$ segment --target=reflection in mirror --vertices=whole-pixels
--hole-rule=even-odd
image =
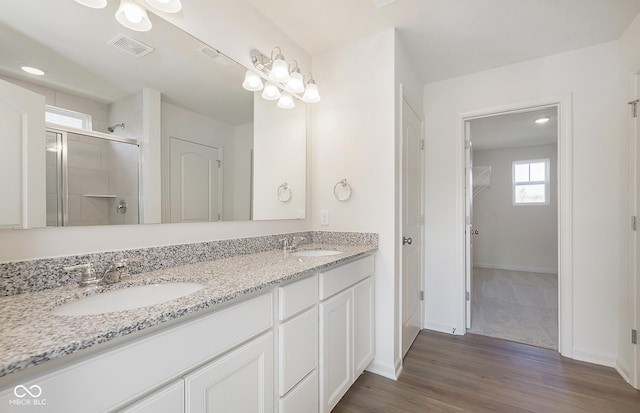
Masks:
[[[306,107],[299,101],[294,109],[285,110],[258,99],[241,87],[246,69],[211,47],[151,13],[153,29],[144,33],[129,31],[113,19],[118,2],[109,2],[105,9],[90,9],[70,0],[0,2],[0,79],[45,96],[47,106],[47,145],[66,135],[67,146],[79,145],[86,149],[100,147],[105,154],[95,188],[82,187],[77,193],[72,191],[73,180],[65,184],[64,175],[71,178],[77,165],[86,165],[96,161],[95,155],[73,155],[69,147],[66,170],[53,152],[47,154],[47,169],[58,171],[47,176],[47,216],[49,225],[85,225],[129,223],[187,222],[260,219],[299,219],[305,216]],[[113,159],[116,143],[139,152],[139,165],[127,164],[123,169],[138,171],[135,192],[131,183],[118,187],[116,174],[108,164],[121,162]],[[278,188],[285,181],[292,190],[290,201],[283,202],[278,199]],[[46,75],[38,76],[21,72],[20,65],[40,67]],[[91,136],[102,143],[81,143],[76,140],[77,135]],[[79,209],[85,212],[76,219],[73,212]],[[135,158],[133,152],[126,155],[127,159]]]

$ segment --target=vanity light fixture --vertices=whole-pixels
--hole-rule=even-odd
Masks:
[[[265,85],[263,90],[262,97],[267,100],[276,100],[280,98],[281,97],[281,93],[279,88],[274,82],[268,81],[267,81]]]
[[[286,92],[282,93],[280,98],[278,101],[277,105],[279,108],[286,109],[291,109],[295,107],[295,103],[293,98],[291,94],[290,94]]]
[[[550,121],[550,118],[548,117],[543,117],[535,120],[535,123],[538,124],[544,124]]]
[[[251,60],[258,73],[250,70],[247,71],[242,85],[246,90],[253,91],[258,91],[262,89],[262,79],[266,80],[262,95],[267,100],[278,100],[278,106],[282,108],[291,108],[295,107],[295,102],[294,98],[300,99],[307,103],[315,103],[321,100],[317,85],[310,73],[305,89],[305,82],[296,60],[291,61],[292,69],[286,64],[280,47],[274,47],[271,53],[271,57],[268,57],[257,50],[252,50],[250,54]]]
[[[120,5],[115,15],[117,21],[124,26],[132,30],[141,32],[148,31],[152,28],[152,23],[148,16],[145,8],[131,0],[121,0]]]
[[[259,75],[254,72],[247,70],[242,86],[245,89],[249,91],[258,91],[262,90],[264,86],[262,80]]]
[[[74,0],[78,3],[91,8],[99,9],[103,8],[107,6],[107,0]]]
[[[45,74],[46,73],[42,70],[38,68],[30,66],[25,65],[21,65],[23,66],[20,66],[21,70],[27,73],[38,76],[44,76]]]
[[[168,13],[177,13],[182,9],[182,5],[181,0],[145,0],[148,4],[160,11]]]
[[[300,70],[297,65],[297,61],[292,61],[293,64],[295,62],[295,67],[291,71],[289,80],[286,84],[285,88],[288,92],[293,93],[302,93],[305,91],[304,84],[303,76],[301,75]]]
[[[316,103],[321,101],[321,97],[319,93],[318,88],[311,74],[309,74],[309,80],[308,80],[302,100],[307,103]]]
[[[269,78],[274,82],[285,83],[289,81],[290,79],[289,69],[284,57],[279,47],[274,47],[271,54],[271,69],[269,74]],[[274,54],[277,49],[277,53],[274,59]]]

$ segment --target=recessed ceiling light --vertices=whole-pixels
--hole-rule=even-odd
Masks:
[[[548,117],[543,117],[538,119],[537,120],[536,118],[535,123],[539,124],[543,124],[549,122],[550,120],[550,118]]]
[[[45,74],[46,73],[42,70],[34,67],[23,65],[20,69],[27,73],[34,75],[40,76],[44,76]]]

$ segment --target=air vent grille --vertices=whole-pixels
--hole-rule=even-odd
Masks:
[[[128,36],[123,34],[119,34],[119,35],[110,41],[109,40],[109,44],[120,50],[125,52],[136,57],[140,58],[154,51],[154,48],[139,41]]]

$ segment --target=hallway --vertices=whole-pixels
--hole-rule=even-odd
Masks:
[[[640,411],[640,392],[628,385],[613,369],[564,358],[554,351],[472,334],[455,336],[423,330],[417,338],[404,361],[404,370],[397,382],[366,372],[360,377],[335,408],[332,413],[381,412],[387,413],[438,412],[496,412],[587,413],[591,412],[636,413]]]

